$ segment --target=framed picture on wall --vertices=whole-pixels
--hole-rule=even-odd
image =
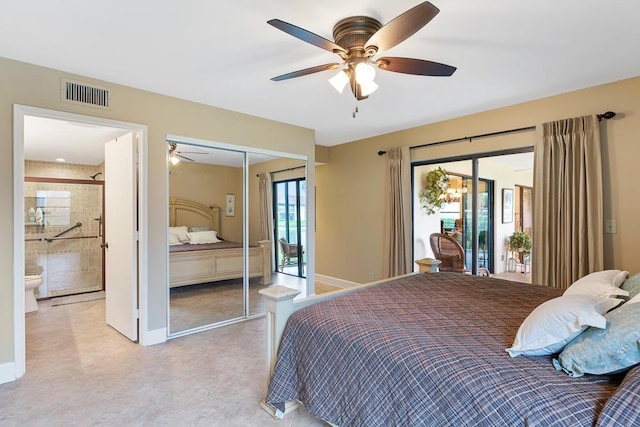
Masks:
[[[227,194],[226,197],[226,211],[225,209],[226,216],[235,216],[235,195],[233,194]]]
[[[513,222],[513,205],[514,189],[502,189],[502,223],[509,223]]]

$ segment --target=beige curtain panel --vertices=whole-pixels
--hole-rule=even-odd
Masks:
[[[273,228],[273,205],[272,184],[271,173],[258,173],[259,181],[259,197],[260,219],[260,240],[268,240],[272,242],[272,254],[274,249]],[[274,259],[272,259],[272,270],[275,268]]]
[[[566,288],[577,279],[591,272],[603,269],[603,201],[601,147],[598,121],[595,115],[569,119],[542,124],[537,127],[538,136],[534,152],[534,209],[532,279],[534,283],[562,288]]]
[[[384,277],[390,277],[412,272],[411,247],[411,203],[410,154],[409,147],[401,147],[387,150],[387,169],[385,191],[386,203],[384,219],[385,247],[383,270]]]

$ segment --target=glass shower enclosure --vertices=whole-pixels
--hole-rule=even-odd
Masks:
[[[103,290],[104,286],[103,228],[104,182],[56,178],[39,178],[25,177],[25,275],[43,275],[43,282],[36,291],[36,297],[41,298],[54,297]]]

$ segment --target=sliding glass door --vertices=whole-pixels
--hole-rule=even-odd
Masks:
[[[508,260],[512,257],[508,245],[508,237],[519,229],[529,234],[531,230],[531,207],[533,152],[529,149],[506,152],[494,153],[413,165],[413,193],[414,259],[436,258],[430,242],[432,234],[446,234],[459,244],[464,257],[464,265],[469,271],[487,269],[492,274],[500,274],[507,271]],[[436,177],[438,168],[444,171],[447,179],[439,183],[444,190],[441,196],[426,207],[424,194],[432,181],[429,177]],[[515,187],[516,191],[516,206],[504,199],[502,194],[512,194]]]
[[[483,268],[493,271],[493,255],[494,251],[493,234],[493,219],[494,181],[488,179],[480,178],[478,181],[478,202],[477,206],[478,224],[478,268]],[[463,196],[464,216],[463,220],[464,240],[463,238],[466,260],[466,265],[471,266],[472,262],[473,244],[472,236],[473,213],[472,194],[467,191]],[[473,189],[473,179],[469,178],[463,178],[464,186],[468,189]]]
[[[274,217],[274,229],[276,241],[276,262],[278,270],[283,273],[305,278],[306,217],[306,179],[300,178],[278,182],[273,183]]]

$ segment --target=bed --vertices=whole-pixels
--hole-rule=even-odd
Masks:
[[[627,426],[640,424],[640,366],[620,375],[587,375],[574,379],[553,367],[549,356],[511,358],[505,351],[512,343],[519,325],[536,306],[561,294],[563,290],[456,273],[416,274],[313,297],[294,302],[295,292],[278,287],[260,291],[267,298],[269,359],[272,374],[263,408],[280,418],[300,401],[311,414],[336,426],[399,426],[498,425]]]
[[[239,278],[243,276],[243,250],[242,243],[223,241],[218,243],[169,245],[170,267],[169,271],[170,287],[176,287]],[[209,228],[216,231],[220,237],[224,236],[220,226],[220,208],[213,206],[206,206],[196,202],[170,197],[169,202],[169,227],[185,226],[191,229],[196,228]],[[266,285],[271,284],[271,243],[268,239],[249,246],[249,278],[260,277],[260,283]]]

